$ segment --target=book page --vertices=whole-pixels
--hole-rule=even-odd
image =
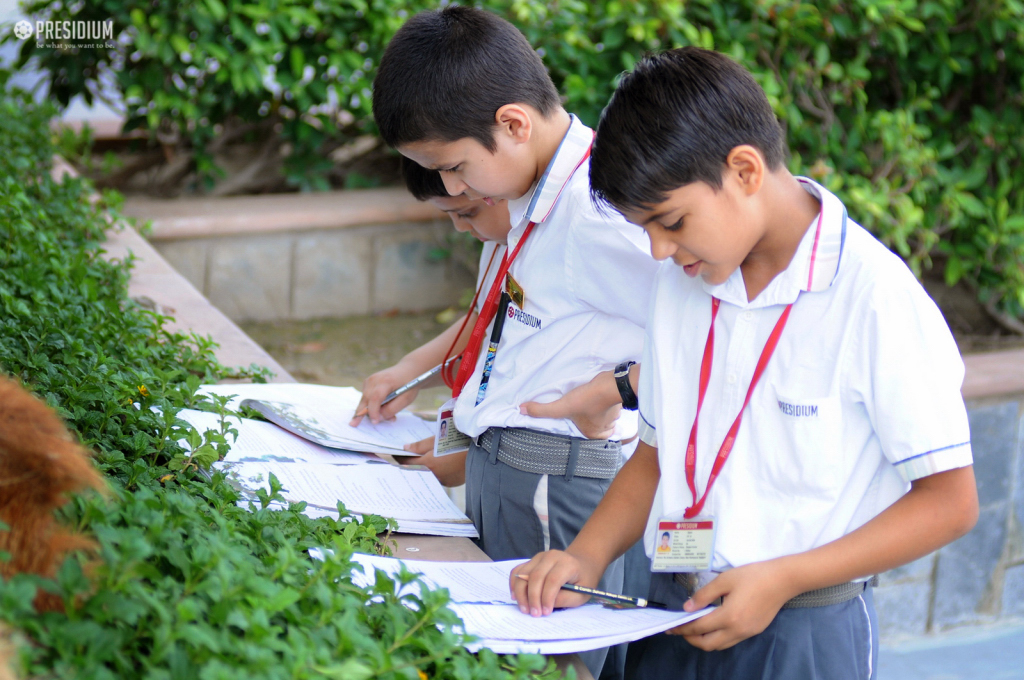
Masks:
[[[375,452],[385,451],[402,455],[413,455],[403,450],[403,446],[433,436],[433,425],[409,413],[399,412],[394,421],[385,421],[375,425],[365,417],[356,428],[348,424],[355,412],[355,408],[340,410],[332,403],[288,403],[263,399],[242,401],[242,405],[253,408],[275,423],[302,437],[326,446],[364,450],[368,447]]]
[[[374,569],[380,570],[392,577],[399,573],[403,563],[408,571],[421,574],[421,579],[430,589],[447,588],[453,602],[514,604],[514,600],[509,591],[509,577],[512,569],[528,560],[513,560],[498,562],[440,562],[420,560],[406,560],[355,553],[351,559],[364,566],[364,574],[353,571],[352,578],[354,584],[364,587],[375,583]]]
[[[226,470],[246,488],[269,488],[269,475],[274,474],[283,486],[281,495],[291,502],[304,501],[323,510],[335,511],[339,499],[351,513],[374,514],[403,520],[472,524],[447,496],[439,482],[430,471],[405,469],[385,463],[348,466],[335,466],[309,463],[245,462],[226,465],[222,462],[216,466]]]
[[[214,385],[204,385],[199,388],[198,393],[222,395],[235,395],[228,404],[228,408],[238,410],[242,400],[249,399],[277,401],[287,403],[329,403],[340,410],[355,409],[361,397],[360,391],[353,387],[341,387],[302,383],[242,383],[238,384]]]
[[[466,633],[490,640],[508,640],[539,641],[602,638],[636,635],[636,639],[680,625],[708,613],[710,608],[691,613],[644,608],[623,610],[611,609],[595,604],[586,604],[579,607],[557,610],[548,616],[534,617],[520,612],[517,605],[454,603],[450,608],[463,619]]]
[[[309,462],[338,465],[359,464],[371,460],[380,460],[377,456],[367,453],[360,453],[324,447],[292,434],[273,424],[250,419],[232,417],[228,419],[229,425],[238,431],[238,438],[232,443],[228,454],[223,460],[227,462],[253,462],[266,461],[289,462]],[[217,414],[189,409],[182,409],[177,415],[197,429],[201,433],[207,430],[220,430],[220,418]]]

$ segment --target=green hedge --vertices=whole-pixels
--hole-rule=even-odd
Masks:
[[[729,53],[755,73],[788,130],[793,170],[816,177],[846,200],[853,214],[920,273],[937,257],[948,284],[966,280],[992,312],[1008,317],[1024,317],[1024,144],[1021,91],[1024,78],[1024,5],[1018,0],[712,0],[674,1],[486,0],[477,4],[510,18],[540,50],[570,109],[594,125],[619,75],[647,51],[693,43]],[[219,133],[277,126],[291,151],[284,170],[294,186],[322,187],[330,162],[325,155],[355,136],[372,131],[369,96],[375,66],[389,37],[409,14],[438,4],[424,0],[211,0],[193,3],[87,0],[70,4],[36,0],[26,10],[39,19],[113,19],[119,41],[117,49],[40,50],[29,40],[22,48],[23,60],[33,55],[51,73],[50,88],[60,102],[95,89],[99,72],[110,68],[127,104],[129,127],[144,126],[154,138],[176,138],[187,146],[201,172],[214,173],[209,148]],[[263,78],[272,68],[280,88],[267,88]]]
[[[0,583],[0,615],[30,640],[20,648],[21,670],[26,677],[196,679],[347,678],[525,678],[546,665],[542,656],[500,657],[485,651],[476,658],[463,650],[458,636],[434,625],[455,623],[444,590],[426,594],[412,611],[392,581],[380,577],[375,587],[364,591],[350,584],[352,549],[379,550],[386,520],[370,516],[359,522],[306,518],[299,504],[282,511],[265,509],[273,495],[263,493],[255,506],[238,507],[239,495],[218,472],[209,479],[197,471],[230,442],[229,425],[200,435],[174,416],[182,407],[218,408],[195,397],[198,385],[224,377],[252,375],[254,370],[230,371],[214,360],[211,340],[167,330],[167,318],[141,308],[126,295],[131,263],[100,258],[113,197],[92,204],[89,185],[73,179],[57,184],[44,173],[54,155],[47,128],[55,110],[12,94],[0,96],[0,273],[0,371],[15,376],[57,410],[96,456],[113,492],[109,502],[94,495],[73,499],[63,519],[99,541],[98,563],[83,569],[82,558],[68,558],[53,581],[22,575]],[[38,585],[63,597],[67,613],[36,614],[31,603]],[[337,554],[323,563],[313,562],[304,551],[311,546],[333,546]],[[191,440],[185,449],[171,442]]]

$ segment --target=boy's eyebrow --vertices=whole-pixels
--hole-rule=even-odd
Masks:
[[[671,212],[671,210],[667,210],[656,214],[652,215],[643,222],[643,224],[648,224],[662,218],[666,215]]]

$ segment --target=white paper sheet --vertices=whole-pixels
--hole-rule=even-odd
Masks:
[[[450,606],[464,621],[465,632],[481,639],[466,646],[472,650],[487,648],[498,653],[514,653],[525,652],[550,654],[586,651],[640,639],[675,627],[709,613],[714,608],[706,608],[693,613],[647,609],[615,610],[595,604],[555,611],[551,615],[535,618],[520,612],[516,605],[455,603]]]
[[[499,653],[534,653],[553,654],[585,651],[639,639],[683,624],[713,611],[711,607],[692,613],[651,609],[616,610],[593,604],[557,611],[548,616],[535,618],[521,613],[508,592],[509,575],[512,569],[526,560],[485,563],[441,562],[388,558],[371,555],[355,554],[352,559],[365,567],[363,575],[353,570],[352,583],[365,587],[375,581],[374,568],[391,575],[397,574],[403,563],[409,571],[421,574],[420,579],[429,588],[448,588],[452,598],[451,609],[463,620],[465,632],[480,639],[466,645],[472,651],[487,648]],[[319,550],[313,549],[309,554],[319,558]]]
[[[421,521],[403,519],[398,521],[398,532],[411,534],[451,537],[478,538],[479,534],[472,523],[461,523]],[[329,510],[308,505],[302,513],[308,517],[315,518],[330,518],[338,520],[341,515],[335,510]],[[286,505],[275,502],[270,504],[270,509],[286,509]],[[238,507],[248,508],[249,500],[238,501]],[[360,520],[363,516],[358,513],[351,513],[351,516]]]
[[[431,424],[407,412],[397,413],[395,421],[385,421],[375,425],[365,417],[356,428],[348,424],[355,412],[355,407],[342,409],[332,402],[308,403],[263,399],[244,403],[259,410],[267,418],[301,436],[315,442],[327,446],[401,455],[414,455],[402,449],[406,445],[434,435]]]
[[[452,503],[431,471],[402,468],[385,463],[348,466],[336,466],[308,463],[245,462],[232,464],[227,469],[248,489],[269,488],[269,474],[274,474],[283,486],[281,495],[290,502],[303,501],[332,512],[340,499],[352,513],[379,515],[403,520],[471,524],[468,518]],[[225,463],[217,463],[222,469]]]
[[[353,387],[342,387],[300,383],[279,383],[251,384],[204,385],[199,388],[199,393],[222,395],[235,395],[228,404],[228,408],[237,410],[242,400],[251,399],[278,401],[288,403],[330,403],[340,409],[355,409],[361,397],[360,391]]]
[[[352,559],[364,566],[364,574],[353,571],[352,578],[354,585],[365,587],[375,582],[375,570],[380,570],[392,577],[399,573],[402,565],[410,572],[421,574],[421,579],[430,589],[447,588],[453,602],[470,603],[493,603],[510,604],[515,603],[509,592],[509,576],[512,568],[528,560],[512,560],[500,562],[442,562],[419,560],[407,560],[363,554],[353,554]]]
[[[403,446],[434,435],[433,425],[407,412],[399,412],[395,420],[374,425],[364,418],[357,429],[348,426],[362,395],[356,388],[294,383],[204,385],[199,388],[201,394],[234,395],[227,407],[238,411],[243,400],[250,399],[275,404],[286,405],[296,420],[294,429],[297,434],[327,447],[357,450],[380,454],[415,455],[403,450]]]
[[[380,460],[376,455],[329,448],[315,444],[282,429],[274,424],[250,419],[231,417],[228,423],[238,431],[238,438],[231,445],[230,451],[224,459],[225,462],[256,462],[263,461],[319,463],[337,465],[359,464],[372,460]],[[208,429],[220,430],[220,420],[217,414],[189,409],[178,411],[178,416],[196,428],[201,433]]]

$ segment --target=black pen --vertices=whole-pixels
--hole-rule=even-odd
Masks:
[[[502,292],[493,326],[487,353],[476,400],[475,405],[479,405],[483,401],[493,366],[494,360],[502,332],[504,322],[511,299],[507,292]]]
[[[624,608],[647,608],[667,610],[667,605],[662,603],[641,598],[607,592],[567,583],[562,585],[561,589],[591,596],[592,598],[603,601],[613,608],[617,606]],[[518,579],[529,580],[527,575],[517,574]]]

